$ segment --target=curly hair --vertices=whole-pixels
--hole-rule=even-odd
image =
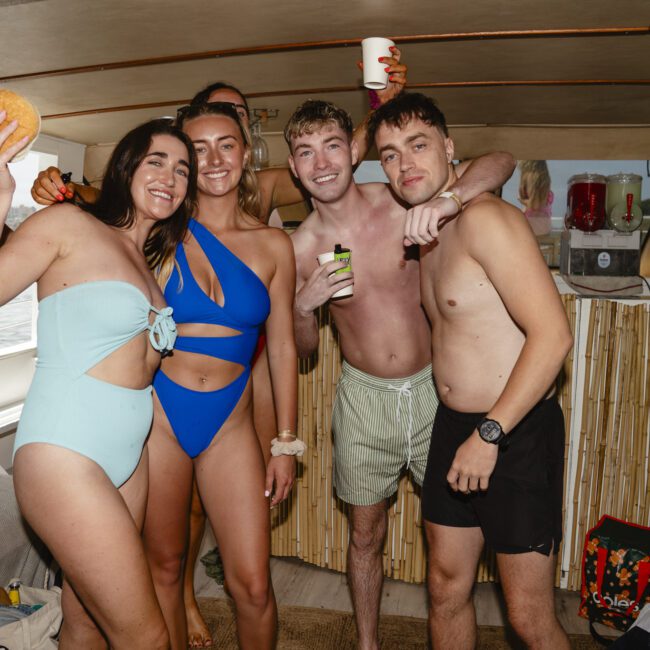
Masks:
[[[318,100],[307,100],[297,108],[290,118],[284,130],[284,137],[291,150],[292,140],[305,134],[310,134],[320,129],[327,124],[333,124],[341,128],[351,141],[353,130],[353,124],[350,115],[344,110],[329,102]]]
[[[372,114],[368,122],[368,141],[372,143],[380,126],[385,123],[396,128],[401,128],[413,119],[417,119],[430,126],[439,129],[445,137],[449,137],[445,116],[437,106],[434,100],[420,93],[407,93],[403,92],[380,107]]]

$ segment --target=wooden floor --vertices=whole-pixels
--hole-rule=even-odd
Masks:
[[[352,608],[346,576],[340,573],[314,566],[296,559],[284,558],[272,558],[271,563],[273,585],[278,603],[352,612]],[[387,579],[384,583],[381,608],[382,613],[423,618],[427,617],[426,587]],[[478,624],[503,626],[505,622],[505,609],[499,585],[490,583],[476,584],[474,596]],[[556,594],[556,609],[559,620],[567,633],[589,634],[588,623],[577,615],[579,600],[579,593],[557,589]],[[195,587],[198,596],[221,598],[226,598],[223,589],[207,576],[201,563],[197,562],[195,574]],[[201,555],[215,546],[211,534],[206,534],[202,547]]]

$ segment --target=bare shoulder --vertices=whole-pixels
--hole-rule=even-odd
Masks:
[[[313,210],[291,235],[291,240],[296,251],[296,255],[301,250],[313,247],[323,234],[322,223],[316,210]]]
[[[36,212],[26,219],[15,232],[33,235],[43,235],[54,238],[62,239],[71,234],[78,234],[80,228],[85,228],[90,224],[89,220],[95,218],[75,205],[65,203],[50,206]]]
[[[288,234],[281,229],[276,227],[264,226],[264,228],[260,230],[260,234],[264,239],[268,246],[284,254],[293,251],[291,240]]]
[[[512,246],[514,241],[518,247],[529,246],[537,248],[536,240],[521,210],[491,194],[487,193],[480,195],[470,202],[457,219],[457,231],[471,252],[472,248],[477,248]]]
[[[272,260],[275,265],[281,264],[283,260],[290,259],[293,267],[293,249],[290,238],[282,229],[268,226],[256,220],[255,222],[246,223],[243,234],[246,238],[241,241],[247,241],[250,248],[255,251],[255,257],[261,259]]]
[[[513,205],[489,193],[483,193],[468,203],[457,219],[459,231],[464,235],[469,235],[475,231],[482,231],[486,227],[496,227],[513,228],[517,230],[522,227],[527,227],[527,223],[521,211]]]

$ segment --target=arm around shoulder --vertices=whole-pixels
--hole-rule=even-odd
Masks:
[[[292,175],[289,167],[280,167],[261,170],[256,173],[261,197],[261,220],[266,223],[273,209],[281,206],[288,205],[302,201],[306,198],[303,194],[298,183]]]
[[[516,167],[516,162],[513,156],[507,152],[493,152],[472,160],[463,162],[456,167],[458,179],[448,190],[457,195],[463,204],[483,193],[496,191],[505,184],[512,175]]]

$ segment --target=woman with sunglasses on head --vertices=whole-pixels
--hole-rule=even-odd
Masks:
[[[144,537],[155,587],[175,650],[187,647],[187,632],[183,605],[182,576],[193,475],[204,507],[218,543],[230,593],[235,603],[238,636],[241,647],[259,650],[274,647],[277,614],[270,578],[270,529],[269,506],[287,498],[295,476],[295,459],[285,453],[301,453],[304,446],[295,437],[297,398],[297,363],[292,314],[295,285],[295,265],[291,241],[283,231],[265,226],[257,219],[258,199],[255,177],[250,167],[250,137],[232,105],[213,103],[187,107],[180,111],[178,123],[193,142],[198,160],[198,205],[185,239],[162,265],[159,280],[176,315],[179,334],[173,356],[165,359],[154,381],[155,395],[154,424],[148,446],[151,460],[150,486]],[[265,322],[280,441],[267,468],[253,422],[250,374],[259,331]]]
[[[140,535],[146,506],[148,478],[148,454],[144,446],[153,417],[151,380],[163,354],[171,351],[177,330],[161,291],[149,269],[174,251],[186,230],[196,191],[196,161],[191,141],[167,120],[157,120],[134,129],[119,142],[110,158],[100,199],[85,210],[73,205],[52,206],[28,218],[0,250],[0,305],[36,281],[39,298],[37,369],[23,409],[16,436],[13,467],[16,496],[24,517],[50,550],[65,573],[62,600],[64,620],[59,643],[60,649],[103,648],[152,650],[169,648],[169,638],[153,585]],[[0,155],[0,227],[6,216],[6,197],[11,195],[13,184],[7,165],[12,149]],[[0,132],[0,145],[15,125]]]

